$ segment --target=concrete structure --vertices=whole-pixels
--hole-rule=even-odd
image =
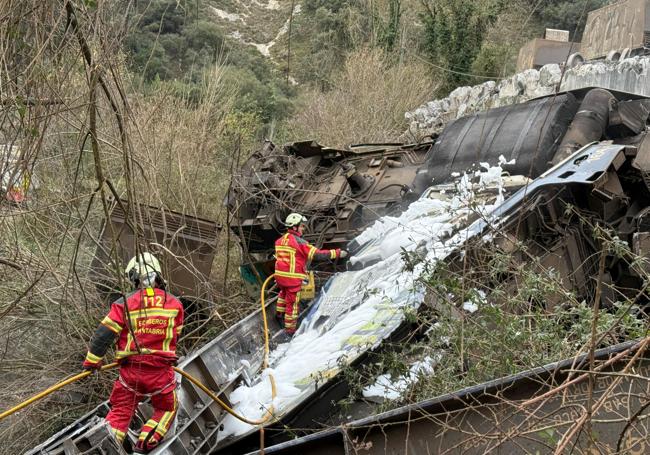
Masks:
[[[605,58],[617,52],[624,58],[647,47],[650,41],[650,0],[626,0],[589,12],[582,40],[581,52],[585,59]]]
[[[545,39],[537,38],[525,44],[520,50],[517,62],[517,70],[522,71],[528,69],[541,69],[544,65],[554,63],[562,63],[566,61],[570,55],[580,50],[580,43],[556,41]]]
[[[471,87],[460,87],[451,92],[448,97],[427,102],[414,110],[405,114],[409,127],[404,136],[410,140],[415,140],[433,134],[439,134],[449,122],[468,114],[496,107],[524,102],[530,99],[560,92],[592,87],[599,87],[644,96],[650,96],[650,57],[637,56],[619,61],[600,60],[580,64],[563,72],[558,64],[545,65],[539,70],[529,69],[498,82],[490,81]]]
[[[554,41],[567,42],[569,41],[569,31],[565,30],[553,29],[547,28],[545,31],[545,39]]]

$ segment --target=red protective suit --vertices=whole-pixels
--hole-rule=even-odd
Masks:
[[[120,364],[120,374],[114,385],[110,398],[111,410],[105,418],[121,442],[124,438],[137,405],[147,396],[151,397],[154,414],[142,427],[136,448],[142,452],[148,452],[157,446],[164,436],[173,422],[177,408],[175,375],[172,366],[176,360],[176,344],[183,325],[183,306],[177,298],[161,289],[146,288],[137,291],[127,296],[127,307],[129,311],[131,331],[129,330],[123,299],[118,300],[112,304],[109,314],[103,319],[92,340],[84,364],[84,368],[95,368],[101,366],[101,360],[109,346],[117,336],[116,358]]]
[[[299,307],[299,294],[303,280],[307,278],[306,267],[311,260],[320,260],[335,259],[340,257],[340,249],[319,250],[302,238],[298,230],[292,228],[275,242],[275,279],[280,289],[276,309],[280,317],[284,314],[285,331],[291,335],[296,332]]]

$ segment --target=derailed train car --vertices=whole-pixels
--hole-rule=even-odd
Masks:
[[[322,146],[314,141],[295,142],[280,147],[268,141],[251,156],[233,178],[227,204],[231,217],[230,228],[240,241],[244,255],[244,263],[241,270],[244,280],[253,285],[259,285],[273,270],[273,244],[284,230],[283,221],[290,212],[297,211],[307,216],[309,225],[304,238],[324,248],[340,248],[372,222],[382,216],[399,213],[421,194],[426,184],[417,177],[432,143],[410,144],[365,144],[352,146],[347,149],[336,149]]]
[[[528,251],[539,259],[540,266],[561,271],[565,288],[585,296],[592,294],[595,270],[589,259],[600,247],[566,210],[569,206],[590,219],[593,225],[607,225],[640,254],[647,255],[650,232],[650,139],[645,138],[650,104],[645,98],[593,88],[555,95],[458,119],[428,144],[404,146],[372,146],[354,152],[328,149],[312,143],[278,148],[267,142],[263,151],[247,162],[241,176],[236,177],[228,203],[245,253],[255,261],[269,260],[273,241],[288,210],[303,210],[313,221],[312,242],[339,246],[356,235],[364,225],[383,214],[397,214],[429,186],[444,183],[476,162],[507,163],[507,172],[531,179],[492,214],[492,220],[476,220],[464,245],[472,261],[482,260],[472,247],[485,242],[487,232],[496,227],[502,235],[492,238],[498,247],[506,249],[524,239],[534,246]],[[254,447],[260,438],[249,432],[244,439],[218,437],[224,415],[211,400],[190,385],[183,386],[178,426],[159,453],[238,453]],[[182,367],[204,371],[204,379],[226,395],[238,380],[246,382],[251,371],[237,367],[233,353],[246,352],[258,360],[262,343],[245,343],[245,333],[261,334],[261,319],[258,315],[239,324],[247,326],[238,339],[229,332],[217,338],[197,356],[192,356]],[[310,385],[310,389],[283,414],[277,415],[279,421],[267,435],[272,443],[292,437],[284,427],[312,427],[314,419],[331,411],[331,403],[348,393],[344,379],[336,373]],[[61,453],[65,448],[84,440],[83,450],[90,450],[88,434],[104,431],[88,416],[30,453]],[[606,258],[611,289],[631,293],[643,286],[643,271],[614,258]],[[385,327],[377,328],[373,349],[381,349],[381,340],[399,338],[407,322],[385,332]],[[242,377],[224,382],[218,379],[220,368],[235,369]],[[460,253],[452,253],[445,259],[451,269],[460,262]],[[221,349],[234,341],[243,346],[231,352]],[[356,352],[355,362],[367,361],[367,351]],[[376,214],[365,216],[365,208],[375,203]],[[352,243],[351,251],[362,251],[367,245]],[[392,198],[380,199],[382,191],[391,191]],[[388,164],[390,160],[403,163],[403,167]],[[401,181],[392,170],[401,170]],[[503,287],[512,284],[503,279]]]
[[[280,147],[268,142],[246,162],[235,177],[227,202],[231,215],[231,229],[240,240],[244,254],[246,276],[252,281],[272,272],[274,240],[283,232],[283,220],[292,210],[304,213],[310,219],[306,239],[325,248],[341,247],[360,233],[362,229],[380,217],[399,214],[429,186],[448,182],[453,176],[480,162],[496,165],[502,155],[507,163],[504,167],[510,174],[535,178],[581,146],[602,139],[635,143],[644,130],[650,102],[634,95],[595,89],[584,89],[536,99],[520,104],[493,109],[452,121],[440,135],[429,142],[408,145],[382,144],[351,146],[348,150],[331,149],[312,142],[293,143]]]
[[[512,256],[513,268],[528,267],[557,277],[561,288],[547,295],[543,301],[529,302],[551,310],[554,305],[569,303],[568,293],[572,293],[576,301],[585,300],[592,302],[595,297],[599,273],[603,284],[600,289],[602,306],[606,308],[622,296],[632,299],[641,318],[648,304],[648,297],[644,292],[649,272],[633,257],[650,258],[646,217],[650,206],[650,187],[646,184],[648,151],[643,125],[640,135],[615,138],[619,120],[590,123],[583,116],[595,120],[596,99],[604,100],[610,108],[613,94],[598,90],[587,92],[582,101],[582,115],[575,116],[564,136],[547,160],[559,162],[520,188],[487,216],[477,219],[462,235],[464,240],[444,258],[442,272],[464,273],[470,282],[482,284],[486,294],[493,289],[501,290],[500,295],[511,296],[518,285],[517,276],[487,273],[485,265],[494,255],[489,253],[506,252]],[[344,393],[334,385],[341,386],[342,380],[334,378],[318,388],[299,408],[287,412],[282,422],[287,427],[313,427],[324,420],[324,414],[316,415],[316,407],[343,397]],[[386,239],[381,239],[382,245],[373,244],[374,240],[355,241],[351,246],[357,265],[374,274],[373,266],[388,267],[375,252],[385,246]],[[450,301],[462,309],[463,301],[454,302],[447,293],[440,297],[431,292],[426,296],[427,306],[419,306],[417,311],[449,311]],[[373,334],[356,332],[349,339],[360,340],[380,349],[375,340],[385,335],[378,327]],[[608,236],[630,247],[630,253],[622,254],[604,248]],[[388,447],[404,447],[403,431],[394,441],[386,441],[378,447],[378,454]],[[371,361],[368,352],[346,358],[354,367],[359,363]],[[409,324],[404,322],[391,328],[390,340],[399,340],[399,333]],[[509,438],[504,437],[490,449],[505,450],[512,446]],[[619,412],[629,415],[639,409],[638,403],[628,403]],[[344,296],[345,290],[326,298],[318,303],[322,306]],[[641,100],[637,105],[644,126],[649,114]],[[358,436],[345,453],[353,453],[355,444],[362,448],[366,440]],[[235,446],[239,449],[251,449],[254,445],[250,439]],[[560,436],[570,427],[570,421],[555,431]],[[609,136],[609,141],[592,141],[593,135]],[[576,395],[569,404],[579,407],[581,397]],[[386,326],[388,321],[372,319],[376,326]],[[337,318],[335,314],[317,311],[316,315]],[[430,256],[432,250],[425,245],[421,254]],[[556,378],[547,378],[544,387],[549,387]],[[602,254],[603,269],[600,273],[597,264]],[[434,188],[426,195],[439,197]],[[426,438],[420,449],[434,438]],[[328,293],[337,285],[330,282]],[[348,297],[347,302],[354,304],[354,298]],[[315,441],[319,439],[307,437],[305,441]],[[462,121],[466,124],[473,121],[469,118]],[[440,243],[433,248],[445,248]],[[611,116],[609,107],[604,112]],[[626,144],[634,141],[636,147]],[[617,443],[608,439],[607,444]],[[374,440],[366,450],[374,446]],[[482,453],[480,448],[473,453]],[[232,449],[227,453],[238,453]]]
[[[273,270],[273,243],[284,230],[283,221],[288,213],[295,211],[305,214],[309,220],[305,239],[323,248],[343,247],[366,227],[381,217],[398,215],[429,186],[448,182],[454,173],[464,172],[472,164],[480,162],[497,163],[501,155],[513,163],[507,170],[512,174],[536,178],[547,168],[579,107],[583,92],[574,94],[568,93],[492,110],[451,122],[439,137],[417,144],[368,144],[351,146],[347,149],[333,149],[308,141],[278,146],[268,142],[248,159],[234,178],[227,202],[231,217],[230,227],[241,243],[244,260],[242,275],[247,282],[259,285]]]

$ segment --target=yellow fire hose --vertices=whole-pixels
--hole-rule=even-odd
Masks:
[[[173,369],[202,390],[228,413],[240,420],[251,425],[261,425],[269,421],[273,415],[273,401],[276,397],[276,385],[273,375],[269,373],[272,391],[272,403],[263,418],[259,420],[251,420],[238,414],[229,406],[220,399],[216,394],[194,377],[188,373],[174,366]],[[45,390],[12,408],[0,414],[0,421],[6,417],[60,389],[65,386],[93,374],[93,371],[84,371],[53,386]],[[265,301],[264,293],[267,285],[274,275],[270,275],[264,282],[261,289],[261,300],[264,331],[264,356],[262,364],[262,370],[268,368],[269,344],[268,325],[266,316]],[[101,371],[105,371],[117,367],[118,363],[115,362],[101,367]]]
[[[94,373],[91,371],[84,371],[49,388],[10,409],[0,414],[0,421],[6,417],[16,412],[32,403],[41,399],[61,388]],[[117,362],[101,366],[102,371],[108,370],[118,366]]]

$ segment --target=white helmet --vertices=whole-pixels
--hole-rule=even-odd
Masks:
[[[302,215],[298,213],[292,213],[287,216],[285,223],[284,223],[286,227],[293,227],[298,226],[307,222],[307,218]]]
[[[125,269],[125,273],[134,285],[142,284],[145,287],[153,287],[158,277],[161,282],[162,280],[162,271],[159,260],[152,254],[147,252],[145,252],[135,256],[130,260]]]

